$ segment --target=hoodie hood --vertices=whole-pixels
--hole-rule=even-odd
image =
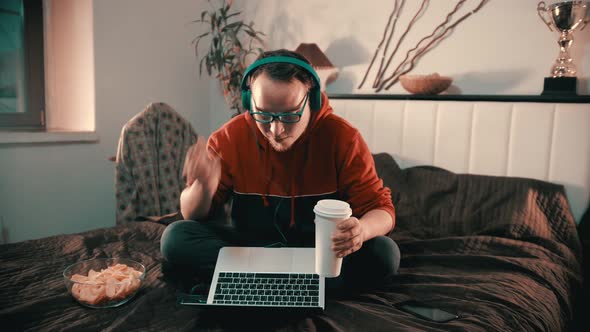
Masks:
[[[309,128],[309,131],[305,131],[307,132],[305,133],[313,131],[321,121],[323,119],[328,116],[328,115],[333,113],[333,110],[330,104],[329,105],[329,100],[325,92],[321,93],[322,106],[320,110],[318,111],[311,111],[312,113],[312,117],[310,121],[312,122]]]

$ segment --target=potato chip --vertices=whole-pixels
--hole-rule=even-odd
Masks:
[[[138,279],[142,273],[124,264],[116,264],[100,271],[95,271],[91,269],[86,276],[79,274],[75,274],[70,277],[71,281],[75,282],[71,290],[72,295],[80,301],[93,305],[97,305],[106,302],[114,300],[121,300],[134,293],[140,287],[140,280]]]

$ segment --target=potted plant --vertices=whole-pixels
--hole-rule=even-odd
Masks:
[[[192,21],[206,26],[206,31],[196,37],[193,41],[197,58],[199,57],[199,44],[204,37],[210,40],[209,46],[199,63],[199,75],[202,75],[202,67],[205,66],[208,75],[216,77],[221,83],[224,97],[230,108],[234,111],[233,116],[242,113],[240,84],[246,67],[246,57],[250,55],[257,56],[263,52],[264,41],[260,38],[266,34],[254,29],[254,21],[247,24],[238,18],[241,12],[230,12],[233,1],[222,0],[220,6],[216,8],[209,2],[212,9],[203,11],[199,20]]]

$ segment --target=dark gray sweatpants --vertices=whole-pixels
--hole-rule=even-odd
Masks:
[[[211,279],[219,251],[223,246],[267,246],[278,241],[272,238],[240,233],[230,226],[220,225],[216,222],[183,220],[172,223],[165,229],[161,239],[161,252],[167,263],[189,270],[187,273],[193,273],[202,277]],[[343,258],[341,273],[339,277],[326,279],[328,289],[333,288],[343,288],[351,290],[364,290],[381,286],[386,278],[397,273],[400,260],[400,252],[398,246],[391,238],[384,236],[379,236],[365,242],[360,250]]]

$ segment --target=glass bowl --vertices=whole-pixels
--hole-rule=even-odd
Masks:
[[[75,263],[67,267],[63,272],[64,282],[67,289],[77,302],[87,307],[94,308],[108,308],[120,306],[129,301],[138,292],[145,278],[145,267],[140,263],[130,259],[124,258],[96,258]]]

